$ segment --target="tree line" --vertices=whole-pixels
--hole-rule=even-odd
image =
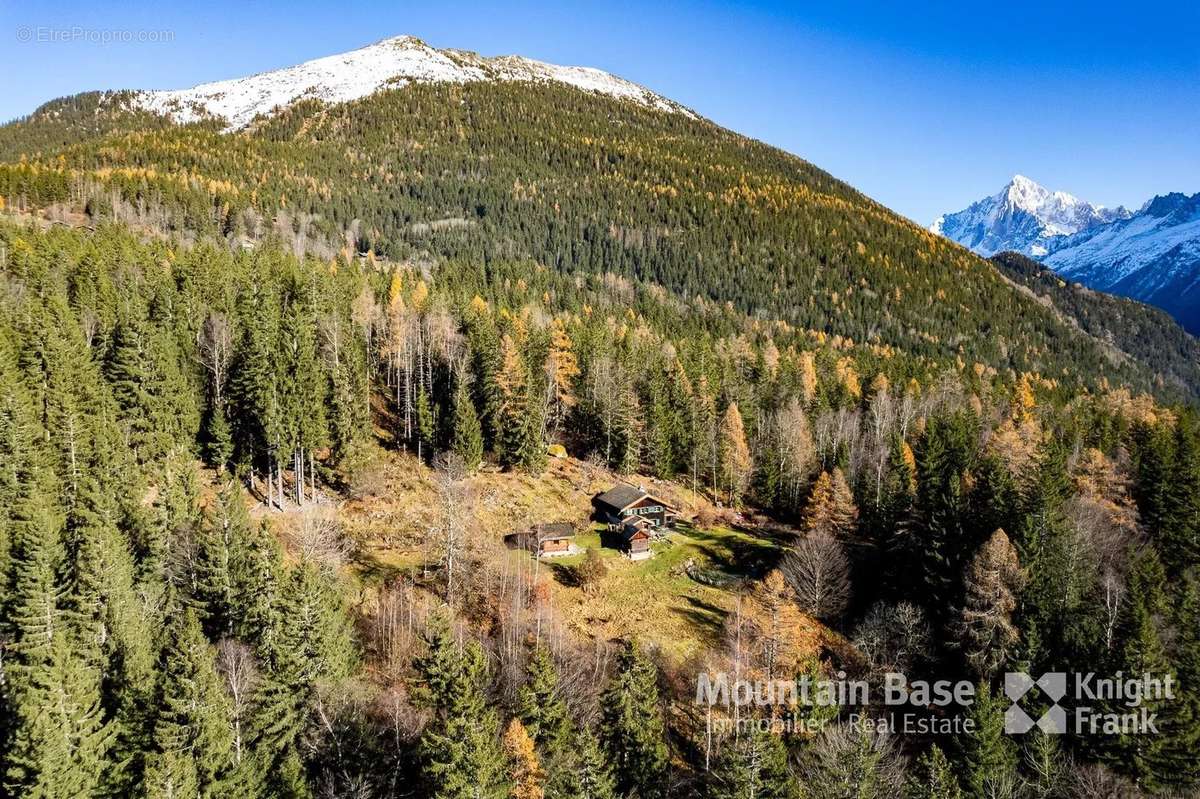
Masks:
[[[143,795],[722,796],[887,796],[906,773],[916,796],[1062,795],[1087,779],[1120,792],[1185,790],[1196,778],[1200,525],[1200,429],[1194,409],[1164,406],[1120,388],[1089,394],[1044,376],[929,359],[744,316],[719,303],[686,300],[614,275],[570,276],[524,261],[376,261],[371,256],[300,259],[272,245],[244,251],[136,236],[118,227],[83,230],[4,227],[0,336],[0,638],[3,648],[3,790],[13,796]],[[377,445],[403,448],[432,465],[452,454],[466,473],[487,461],[513,471],[540,472],[552,442],[622,473],[645,472],[696,487],[727,507],[761,509],[799,529],[761,579],[748,586],[707,659],[776,677],[848,668],[876,680],[887,671],[969,678],[980,686],[973,733],[935,747],[831,726],[825,734],[787,737],[760,730],[713,740],[689,703],[688,672],[634,641],[589,650],[557,627],[535,578],[463,549],[457,577],[389,585],[366,603],[322,499],[354,490]],[[1182,698],[1159,706],[1163,735],[1012,739],[1002,735],[1002,671],[1098,670],[1176,675]],[[853,647],[823,646],[820,660],[797,659],[793,641],[815,617]],[[301,514],[307,526],[279,541],[287,514]]]

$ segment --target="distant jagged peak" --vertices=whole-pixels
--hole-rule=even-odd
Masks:
[[[1037,257],[1045,255],[1059,237],[1069,236],[1091,228],[1130,216],[1131,212],[1122,207],[1111,209],[1092,204],[1064,191],[1050,190],[1034,180],[1018,173],[997,193],[974,203],[962,211],[939,217],[929,228],[934,232],[952,239],[987,257],[1003,250],[1013,250]]]

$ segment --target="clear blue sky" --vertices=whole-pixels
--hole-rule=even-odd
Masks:
[[[600,67],[641,83],[692,107],[718,123],[800,155],[922,224],[998,189],[1016,172],[1104,205],[1133,205],[1166,190],[1200,192],[1200,2],[1188,0],[1134,4],[1097,0],[1088,3],[972,2],[909,4],[888,0],[725,3],[673,0],[645,8],[616,3],[347,2],[332,3],[207,0],[203,2],[97,2],[7,3],[0,10],[0,120],[23,115],[52,97],[98,88],[175,88],[277,68],[408,32],[436,46],[469,49],[488,55],[516,53],[553,62]],[[171,43],[39,42],[45,29],[92,30],[173,31]]]

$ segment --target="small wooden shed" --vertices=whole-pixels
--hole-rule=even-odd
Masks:
[[[620,525],[618,539],[622,552],[632,560],[641,560],[651,558],[653,553],[650,546],[652,535],[649,523],[643,519],[633,517],[627,519]]]
[[[538,558],[548,558],[565,556],[576,554],[580,551],[574,541],[576,533],[575,525],[568,522],[558,522],[546,524],[536,525],[532,531],[536,537],[537,553]]]

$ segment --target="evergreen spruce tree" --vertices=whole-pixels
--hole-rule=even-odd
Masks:
[[[146,757],[144,788],[147,795],[158,797],[192,796],[205,797],[225,795],[223,783],[233,766],[232,738],[228,703],[215,667],[213,650],[203,635],[197,616],[191,608],[177,608],[167,614],[159,665],[161,683],[156,699],[151,748]]]
[[[1017,753],[1013,739],[1004,732],[1004,714],[1005,702],[1002,696],[994,694],[986,684],[979,684],[969,717],[973,723],[971,731],[963,734],[959,740],[958,772],[961,776],[967,795],[976,799],[988,799],[996,787],[1014,782],[1017,763]]]
[[[207,462],[219,469],[223,469],[230,463],[234,450],[232,432],[225,409],[219,405],[210,408],[205,418],[204,435],[205,443],[204,450]]]
[[[534,381],[529,381],[526,386],[526,399],[524,404],[526,411],[522,427],[519,454],[519,462],[522,469],[531,474],[539,474],[544,470],[547,460],[547,447],[545,439],[545,407]]]
[[[237,625],[239,609],[245,599],[238,584],[238,578],[246,572],[251,533],[250,520],[237,483],[231,480],[223,487],[199,528],[196,598],[203,610],[202,616],[206,631],[212,640],[233,636]]]
[[[612,407],[606,432],[608,461],[611,468],[621,474],[630,474],[637,470],[641,462],[642,439],[641,411],[635,387],[623,381],[615,387],[615,396],[606,398],[605,402],[610,403]]]
[[[918,759],[907,780],[904,793],[905,799],[963,799],[964,795],[958,780],[950,763],[940,748],[935,743]]]
[[[1177,751],[1196,751],[1200,746],[1200,575],[1193,572],[1186,577],[1179,591],[1175,612],[1175,628],[1178,636],[1174,644],[1174,662],[1179,685],[1175,701],[1179,706],[1175,711],[1175,729],[1171,731],[1178,737]],[[1195,758],[1185,758],[1172,761],[1173,776],[1179,785],[1189,789],[1200,782],[1200,762]]]
[[[668,479],[673,475],[675,468],[675,455],[673,447],[678,436],[675,430],[676,425],[668,400],[664,378],[661,372],[655,370],[650,387],[650,401],[646,403],[648,420],[646,435],[647,443],[647,461],[654,474],[663,479]]]
[[[332,580],[311,563],[302,562],[292,569],[286,588],[279,595],[277,608],[269,613],[277,628],[272,634],[267,658],[268,670],[262,675],[256,697],[256,754],[265,771],[267,791],[296,797],[305,793],[304,758],[301,743],[309,723],[309,715],[320,681],[343,679],[353,667],[353,648],[349,623]]]
[[[5,627],[9,638],[4,665],[4,700],[9,736],[3,783],[14,796],[85,796],[99,792],[105,781],[113,729],[103,718],[100,675],[90,657],[90,649],[79,638],[62,608],[63,589],[58,577],[64,558],[62,539],[63,517],[49,501],[55,494],[55,482],[36,449],[26,454],[20,470],[22,485],[9,519],[13,537],[11,594],[6,604]]]
[[[417,454],[419,459],[427,459],[433,457],[435,441],[436,423],[433,404],[425,390],[419,390],[417,394],[416,412]]]
[[[272,668],[279,662],[281,641],[285,621],[282,616],[286,586],[279,546],[269,525],[264,521],[250,539],[244,560],[235,561],[230,565],[236,567],[233,580],[236,590],[233,597],[236,603],[230,613],[236,637],[251,644],[260,660]]]
[[[636,642],[629,641],[618,658],[617,669],[603,698],[601,708],[604,741],[621,793],[649,797],[661,795],[667,775],[668,755],[664,725],[660,710],[656,668]]]
[[[787,750],[780,736],[753,723],[740,737],[727,743],[709,776],[707,795],[713,799],[790,799],[799,796],[798,784],[789,771]]]
[[[1105,759],[1117,770],[1128,775],[1135,783],[1154,792],[1179,781],[1181,767],[1186,769],[1194,759],[1194,728],[1188,703],[1181,697],[1150,696],[1143,699],[1138,709],[1155,715],[1158,734],[1124,730],[1107,737]],[[1168,617],[1169,607],[1164,590],[1166,583],[1165,569],[1152,547],[1135,554],[1129,579],[1128,598],[1119,622],[1113,672],[1136,676],[1149,675],[1155,679],[1177,681],[1160,629]],[[1120,700],[1114,700],[1111,710],[1117,713],[1128,711]]]
[[[496,446],[501,463],[508,468],[521,467],[530,456],[531,431],[530,427],[529,382],[521,352],[511,335],[506,335],[501,339],[500,352],[500,369],[495,378],[499,397],[496,413]]]
[[[551,770],[546,792],[547,799],[616,799],[615,781],[608,760],[595,734],[582,725],[577,731],[574,740],[574,745],[566,762],[571,768],[563,766]]]
[[[915,514],[908,537],[915,551],[920,600],[934,622],[943,627],[952,621],[952,609],[960,606],[961,578],[965,558],[975,548],[967,533],[967,491],[963,482],[973,462],[973,432],[965,413],[930,418],[916,457],[917,468]]]
[[[1078,607],[1089,586],[1081,582],[1089,577],[1085,570],[1069,568],[1068,553],[1070,532],[1063,511],[1063,504],[1070,491],[1065,464],[1065,453],[1061,445],[1052,442],[1043,451],[1037,479],[1027,500],[1022,525],[1015,539],[1021,563],[1029,577],[1021,596],[1018,623],[1025,637],[1025,657],[1038,666],[1062,665],[1062,656],[1074,648],[1067,645],[1068,624],[1079,618]]]
[[[533,651],[527,667],[525,684],[518,690],[518,713],[527,731],[536,743],[551,750],[569,746],[572,733],[572,727],[569,709],[559,692],[558,674],[550,651],[545,646],[538,646]]]
[[[461,458],[465,469],[469,472],[476,470],[482,462],[484,445],[480,423],[469,391],[463,380],[458,379],[453,401],[453,416],[451,450]]]
[[[426,636],[428,653],[414,663],[421,680],[417,692],[422,702],[434,712],[434,718],[426,728],[419,745],[428,794],[436,799],[484,799],[504,796],[508,791],[507,764],[499,739],[499,720],[486,695],[490,675],[485,655],[477,642],[472,641],[460,648],[443,618],[433,618]]]

